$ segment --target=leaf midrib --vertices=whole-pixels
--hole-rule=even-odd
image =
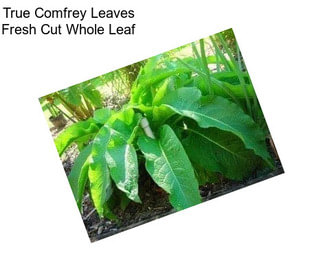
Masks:
[[[186,110],[180,110],[185,113],[186,112],[193,112],[198,115],[208,119],[212,121],[214,121],[223,125],[229,129],[231,129],[226,131],[228,131],[237,133],[241,138],[239,130],[238,132],[235,128],[234,128],[226,123],[223,122],[217,119],[210,117],[205,114],[200,113],[196,111],[190,110],[192,111]],[[208,127],[204,127],[206,128],[210,127],[209,125]],[[219,128],[219,129],[224,130],[224,129]]]
[[[248,160],[245,157],[241,156],[237,153],[233,152],[232,151],[228,149],[224,146],[217,142],[211,139],[210,137],[206,136],[203,134],[193,129],[188,128],[187,130],[192,132],[198,135],[199,135],[212,143],[213,143],[221,148],[226,151],[232,154],[232,155],[237,157],[243,160]]]
[[[169,167],[172,174],[175,178],[177,180],[177,178],[169,161],[167,158],[167,157],[161,144],[159,140],[158,143],[162,152],[162,154],[164,158],[165,159],[167,164]],[[181,185],[179,181],[176,182],[178,182],[180,189],[179,189],[184,198],[187,205],[189,205],[189,203],[184,193],[183,192],[182,186]]]

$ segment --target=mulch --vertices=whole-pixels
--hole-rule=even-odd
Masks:
[[[118,222],[113,222],[107,219],[100,219],[95,211],[89,196],[87,195],[85,198],[82,217],[90,239],[93,242],[121,232],[135,227],[170,214],[174,213],[175,211],[169,203],[167,194],[163,191],[151,180],[145,180],[146,186],[139,185],[140,189],[139,193],[142,200],[142,204],[131,202],[125,210],[123,211],[119,209],[114,210],[118,218]],[[276,161],[277,166],[275,170],[270,172],[265,175],[239,182],[225,179],[219,182],[207,184],[200,187],[200,192],[203,202],[207,201],[245,187],[278,175],[283,173],[284,171],[279,161]]]

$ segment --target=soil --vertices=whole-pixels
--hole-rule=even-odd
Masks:
[[[175,211],[169,203],[167,194],[158,187],[153,181],[149,178],[145,180],[146,187],[141,184],[139,186],[141,190],[139,192],[142,204],[131,202],[124,211],[117,209],[114,210],[118,218],[118,222],[113,222],[106,219],[100,219],[96,213],[90,199],[89,195],[86,195],[83,205],[83,212],[82,217],[90,239],[93,242],[115,234],[151,221],[170,214],[174,213]],[[219,182],[200,186],[200,192],[203,202],[248,186],[283,173],[283,169],[278,159],[276,162],[276,169],[262,176],[239,182],[225,179]]]
[[[67,121],[63,114],[62,113],[60,114],[59,115],[55,117],[51,116],[49,119],[52,124],[53,124],[56,129],[61,129],[66,125]]]

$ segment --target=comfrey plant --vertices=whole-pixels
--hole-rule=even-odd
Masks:
[[[221,35],[213,35],[208,40],[214,51],[214,55],[207,56],[203,39],[199,44],[199,51],[196,44],[191,44],[195,56],[181,59],[163,55],[151,58],[142,68],[131,89],[131,100],[117,112],[106,108],[96,110],[93,117],[73,124],[60,134],[55,141],[58,152],[61,156],[73,142],[78,144],[80,152],[68,177],[75,198],[80,209],[82,209],[82,199],[87,187],[99,217],[115,218],[112,207],[117,203],[124,206],[127,201],[141,202],[138,191],[139,164],[145,162],[145,168],[155,183],[169,194],[169,201],[176,211],[201,203],[199,184],[217,181],[217,176],[221,175],[234,181],[248,178],[256,171],[274,168],[274,163],[267,149],[265,139],[268,134],[256,97],[247,72],[242,70],[241,59],[233,54]]]

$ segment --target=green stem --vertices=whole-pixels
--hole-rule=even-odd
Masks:
[[[74,120],[63,111],[57,106],[54,104],[52,104],[55,108],[70,120],[74,123],[77,121]]]
[[[47,107],[50,112],[51,116],[56,117],[55,111],[53,109],[51,104],[47,104]]]
[[[57,91],[54,95],[54,96],[60,100],[63,105],[71,114],[72,115],[78,120],[82,120],[83,118],[83,116],[78,112],[77,111],[75,106],[71,105],[66,101],[65,100]]]
[[[230,59],[233,64],[244,93],[248,112],[251,117],[253,116],[251,108],[250,100],[249,99],[247,90],[245,82],[237,63],[234,57],[233,56],[231,51],[227,44],[223,38],[221,33],[219,33],[218,36],[220,40],[222,45],[227,53]]]
[[[212,85],[210,77],[210,72],[209,70],[207,61],[206,56],[205,50],[204,41],[202,38],[200,41],[201,59],[203,65],[202,67],[206,76],[206,82],[208,86],[208,91],[210,95],[214,95],[214,92],[212,90]]]
[[[216,43],[215,39],[211,36],[210,35],[210,39],[215,50],[216,55],[220,57],[222,62],[225,67],[225,70],[230,71],[231,71],[230,65],[229,64],[227,60],[221,51]]]
[[[215,83],[215,84],[226,92],[228,96],[230,96],[235,103],[241,107],[242,107],[241,104],[229,88],[223,84],[224,83],[217,79],[212,77],[211,80],[211,82]],[[193,66],[189,64],[185,63],[185,62],[178,58],[176,59],[184,65],[184,66],[188,66],[187,67],[201,76],[205,78],[206,76],[204,73],[197,69]]]

